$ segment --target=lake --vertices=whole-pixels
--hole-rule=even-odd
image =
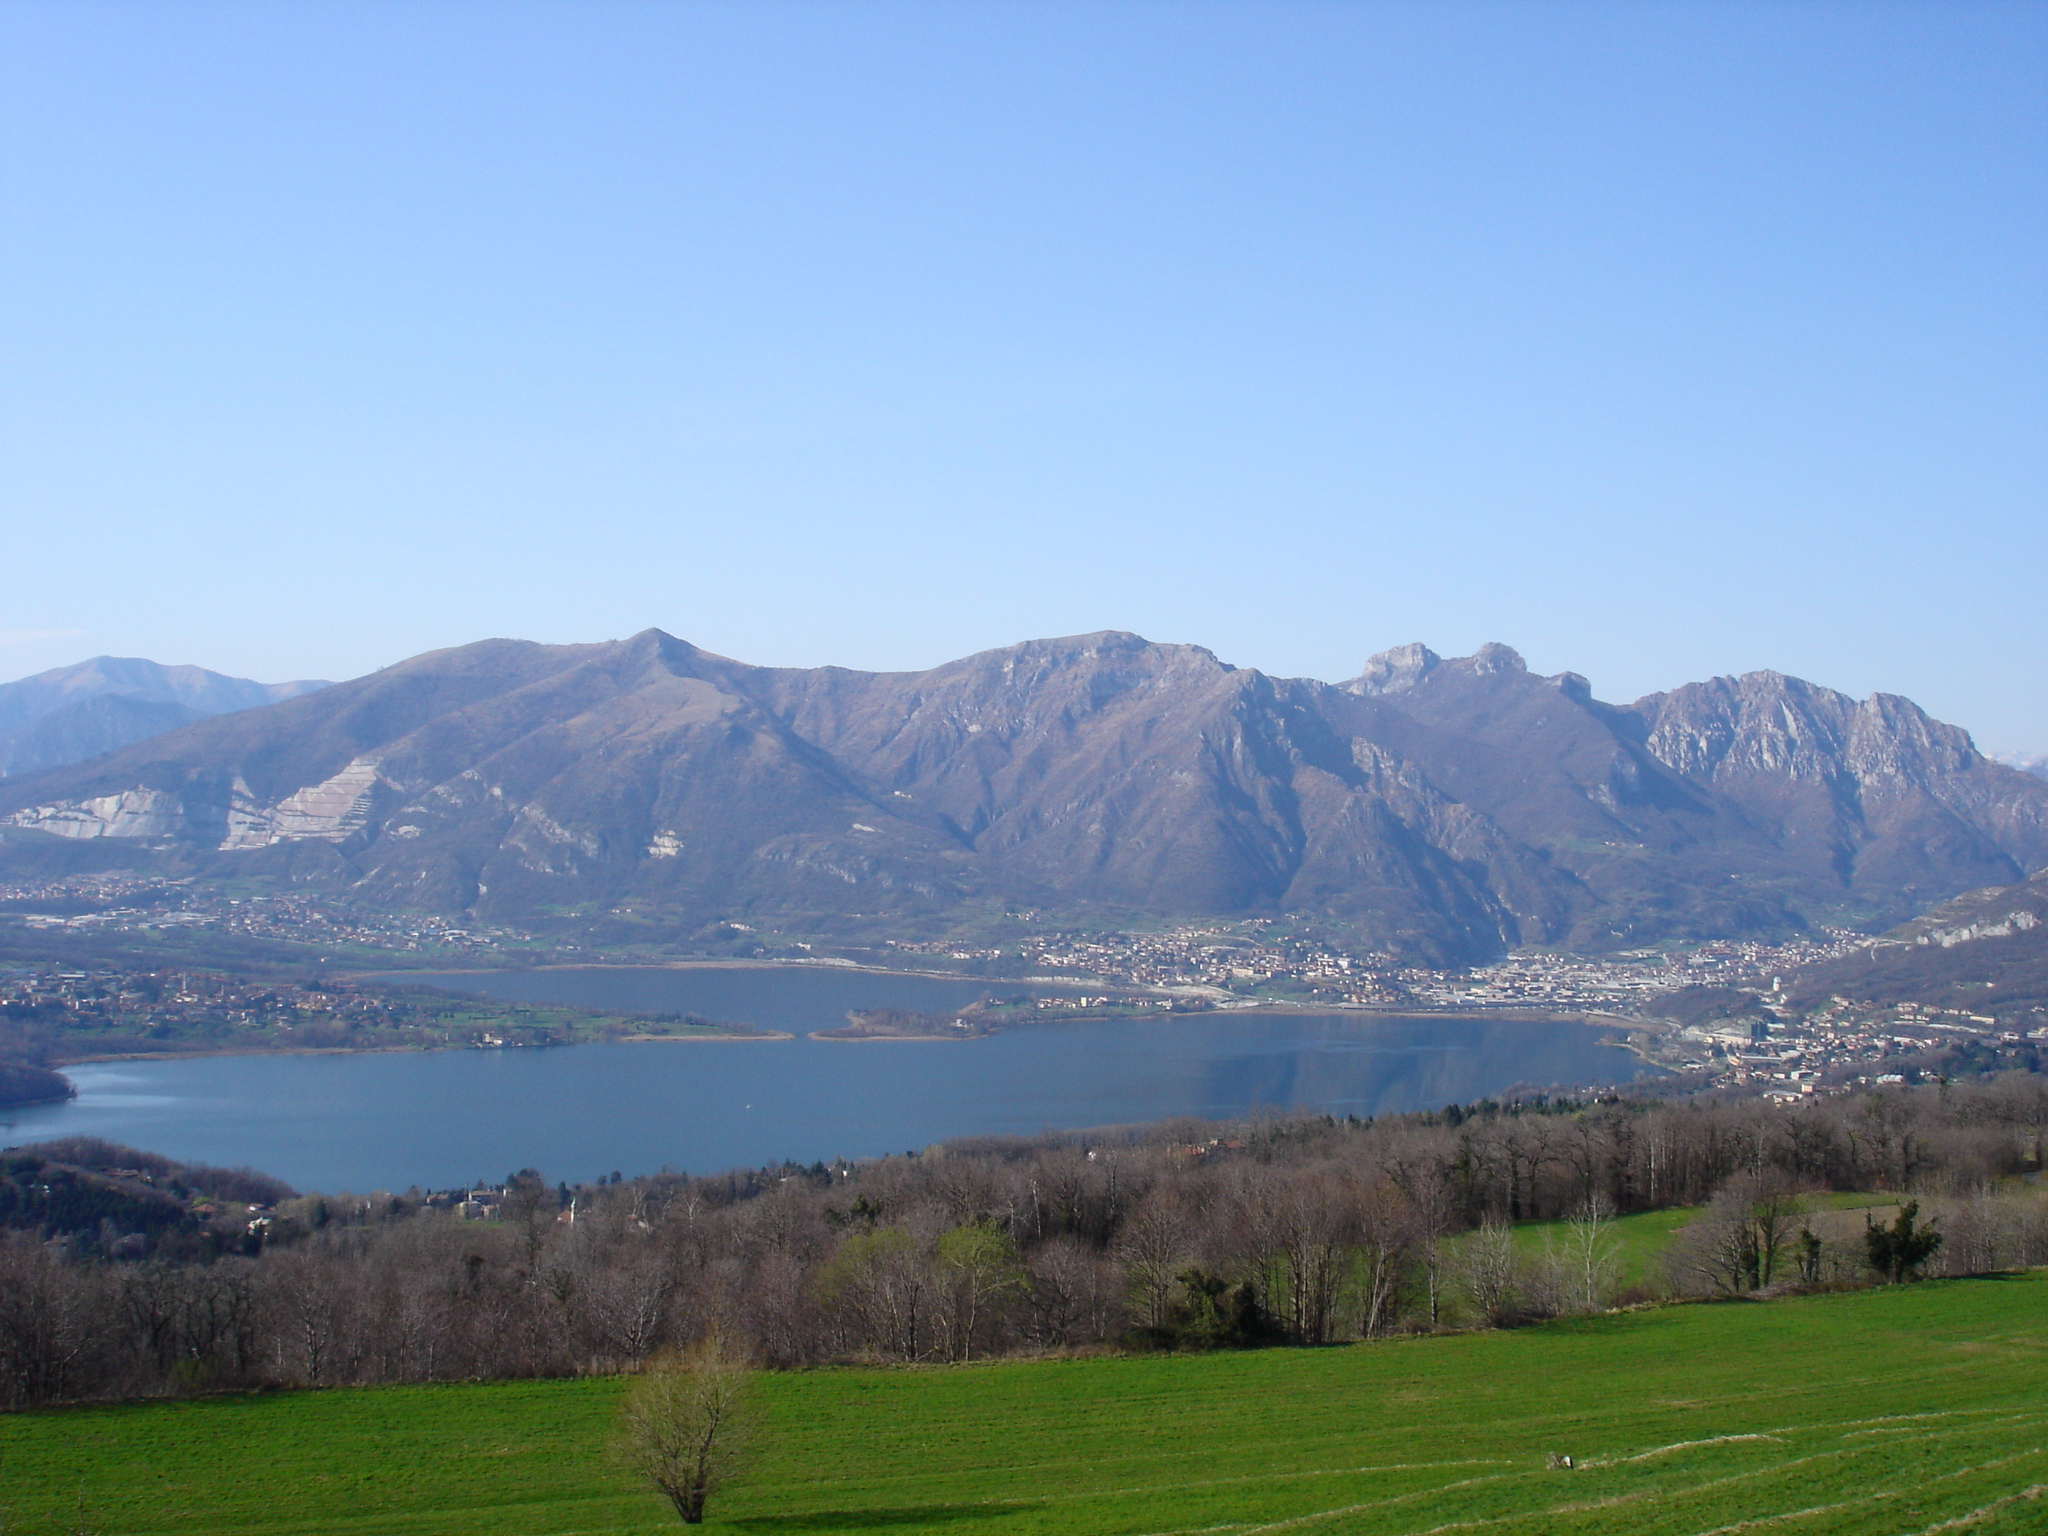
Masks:
[[[952,1137],[1296,1109],[1363,1116],[1475,1100],[1522,1082],[1576,1087],[1624,1083],[1650,1070],[1593,1026],[1455,1017],[1227,1012],[1030,1027],[969,1041],[663,1041],[524,1050],[196,1058],[80,1065],[66,1070],[81,1091],[77,1101],[0,1112],[0,1144],[91,1134],[189,1161],[257,1167],[306,1188],[360,1191],[495,1181],[524,1166],[569,1181],[670,1167],[693,1172],[898,1152]],[[517,1000],[703,1014],[796,1031],[835,1026],[852,1007],[954,1008],[990,990],[986,983],[822,969],[589,969],[408,978]]]

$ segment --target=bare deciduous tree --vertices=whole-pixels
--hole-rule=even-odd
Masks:
[[[931,1266],[921,1244],[904,1227],[880,1226],[870,1231],[850,1233],[820,1271],[818,1288],[847,1346],[855,1352],[908,1361],[920,1360],[930,1349],[934,1285]]]
[[[1456,1259],[1459,1276],[1467,1296],[1489,1321],[1497,1326],[1515,1314],[1523,1283],[1512,1226],[1491,1216],[1463,1244]]]
[[[614,1436],[615,1455],[667,1497],[684,1525],[701,1524],[711,1495],[731,1481],[758,1437],[758,1417],[750,1401],[754,1372],[747,1358],[719,1334],[711,1334],[680,1355],[663,1355],[651,1360],[622,1396]]]
[[[1666,1255],[1666,1268],[1680,1290],[1716,1290],[1730,1295],[1756,1291],[1775,1284],[1807,1204],[1783,1178],[1744,1176],[1732,1180],[1716,1193],[1705,1214],[1681,1230]]]
[[[938,1237],[934,1254],[939,1281],[939,1301],[948,1358],[958,1361],[968,1359],[987,1345],[986,1337],[999,1309],[1023,1294],[1028,1280],[1017,1247],[1005,1231],[988,1221],[973,1221],[957,1226]]]
[[[1382,1179],[1368,1188],[1359,1202],[1357,1263],[1361,1336],[1370,1340],[1383,1333],[1395,1312],[1404,1277],[1411,1264],[1418,1244],[1426,1240],[1414,1205],[1395,1183]],[[1433,1284],[1435,1262],[1433,1252],[1428,1260]]]
[[[1605,1198],[1595,1193],[1582,1208],[1567,1219],[1558,1255],[1561,1267],[1562,1299],[1569,1310],[1591,1312],[1606,1306],[1619,1263],[1620,1245],[1609,1235],[1614,1213]]]
[[[1029,1258],[1024,1314],[1025,1338],[1038,1347],[1060,1347],[1099,1342],[1113,1334],[1122,1317],[1112,1267],[1102,1256],[1080,1240],[1062,1234],[1040,1245]]]
[[[1167,1197],[1150,1201],[1125,1222],[1115,1249],[1129,1281],[1138,1313],[1145,1326],[1156,1328],[1164,1324],[1166,1310],[1181,1271],[1192,1257],[1188,1217],[1178,1202]]]

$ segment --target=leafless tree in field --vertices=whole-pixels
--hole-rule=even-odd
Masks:
[[[752,1403],[753,1370],[746,1357],[720,1335],[711,1334],[683,1354],[655,1357],[628,1387],[620,1403],[614,1434],[615,1455],[667,1497],[684,1525],[701,1524],[710,1497],[733,1478],[758,1438],[759,1420]]]
[[[1768,1174],[1761,1176],[1737,1176],[1716,1193],[1706,1213],[1681,1230],[1666,1254],[1666,1267],[1677,1289],[1697,1292],[1707,1289],[1735,1295],[1762,1289],[1784,1278],[1785,1256],[1792,1244],[1807,1204],[1787,1180]]]
[[[1467,1237],[1458,1255],[1457,1268],[1466,1294],[1489,1322],[1498,1325],[1514,1315],[1523,1285],[1512,1227],[1497,1218],[1488,1218],[1477,1231]]]
[[[1607,1304],[1619,1263],[1620,1246],[1610,1234],[1614,1212],[1603,1196],[1596,1194],[1566,1221],[1559,1253],[1562,1299],[1567,1310],[1585,1312],[1598,1311]]]

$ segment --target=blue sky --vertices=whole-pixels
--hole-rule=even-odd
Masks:
[[[1942,3],[912,4],[0,2],[0,482],[6,549],[0,676],[113,651],[261,677],[343,676],[490,634],[582,641],[658,627],[752,662],[908,669],[1029,637],[1123,627],[1284,674],[1344,678],[1371,652],[1418,638],[1449,654],[1497,638],[1619,700],[1712,674],[1770,666],[1849,690],[1905,692],[1996,749],[2048,749],[2048,6]]]

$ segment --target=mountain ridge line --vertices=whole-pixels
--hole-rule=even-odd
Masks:
[[[569,909],[643,908],[676,925],[737,916],[893,923],[979,903],[1167,915],[1311,913],[1396,956],[1454,962],[1532,941],[1580,947],[1790,931],[1829,920],[1881,924],[2048,865],[2048,783],[1981,754],[1967,733],[1888,693],[1861,700],[1772,671],[1721,677],[1610,705],[1576,672],[1540,676],[1500,643],[1454,659],[1413,644],[1380,653],[1345,683],[1283,678],[1119,630],[1022,642],[911,672],[754,667],[649,628],[624,640],[560,646],[498,638],[427,653],[293,699],[192,722],[92,760],[0,782],[0,874],[119,866],[266,876],[372,903],[532,922]]]

